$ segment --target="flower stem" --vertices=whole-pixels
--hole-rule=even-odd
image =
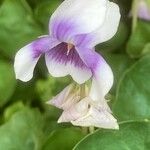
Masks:
[[[137,24],[138,16],[138,0],[134,0],[132,4],[132,31],[133,33],[135,29]]]
[[[89,132],[92,133],[96,130],[95,129],[94,126],[90,126],[92,127],[89,127]]]

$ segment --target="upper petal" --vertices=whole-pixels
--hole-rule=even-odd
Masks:
[[[120,20],[120,13],[118,5],[112,2],[109,2],[108,7],[106,14],[106,15],[103,26],[102,26],[92,33],[91,33],[92,35],[90,36],[94,36],[92,45],[94,46],[100,43],[107,41],[113,37],[116,33],[117,32]]]
[[[107,4],[108,0],[65,0],[57,9],[52,16],[50,20],[50,26],[49,24],[50,32],[51,34],[61,40],[66,41],[70,40],[72,36],[79,34],[92,32],[93,31],[97,29],[98,27],[102,25],[104,20],[107,7]]]
[[[49,50],[50,49],[54,46],[56,46],[59,42],[57,40],[53,39],[48,36],[43,36],[45,37],[42,37],[20,49],[17,53],[15,57],[14,67],[16,76],[16,78],[21,80],[25,82],[30,80],[32,78],[34,69],[36,64],[42,53]]]
[[[60,44],[46,53],[46,63],[50,74],[55,77],[62,77],[68,75],[72,75],[70,76],[74,79],[73,80],[80,84],[84,83],[86,81],[90,78],[92,74],[90,68],[88,68],[84,62],[81,59],[79,55],[74,47],[68,52],[67,48],[67,44],[66,43],[62,43]]]
[[[118,5],[112,2],[109,2],[108,5],[107,9],[106,14],[103,25],[99,27],[99,28],[92,32],[88,34],[76,35],[78,36],[74,37],[74,42],[75,40],[76,45],[81,45],[79,46],[87,45],[87,47],[93,47],[98,44],[103,42],[107,41],[113,37],[117,31],[119,24],[120,18],[120,14]]]
[[[111,69],[104,59],[98,53],[93,50],[87,49],[86,47],[83,51],[83,48],[77,48],[79,54],[82,59],[87,66],[92,69],[93,77],[92,86],[90,91],[90,95],[93,100],[104,100],[105,95],[109,92],[113,84],[113,74]]]

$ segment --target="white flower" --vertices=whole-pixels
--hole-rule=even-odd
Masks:
[[[99,113],[99,122],[95,121],[95,126],[104,127],[105,123],[110,121],[110,128],[117,128],[116,121],[113,117],[108,111],[105,106],[107,106],[104,98],[111,88],[113,84],[113,74],[111,69],[102,56],[95,51],[95,46],[100,43],[104,42],[110,39],[114,36],[117,31],[120,19],[120,14],[118,5],[114,3],[107,0],[65,0],[57,9],[52,16],[50,20],[49,27],[49,35],[44,36],[40,37],[36,40],[22,48],[16,55],[15,60],[14,66],[17,79],[24,81],[28,81],[32,78],[34,69],[40,57],[44,54],[49,73],[55,77],[61,77],[69,75],[79,84],[84,84],[87,80],[92,79],[91,89],[86,99],[80,102],[81,97],[74,98],[74,94],[69,92],[69,97],[67,103],[65,102],[61,107],[66,110],[66,106],[70,108],[72,103],[78,108],[82,102],[86,102],[85,109],[86,113],[77,119],[70,121],[74,124],[78,125],[85,124],[89,125],[90,121],[87,120],[97,119],[95,118]],[[67,92],[71,90],[68,86]],[[63,95],[58,102],[62,100]],[[92,119],[88,117],[92,115]],[[100,107],[96,107],[97,104]],[[105,121],[107,117],[108,121]],[[86,107],[88,103],[88,108]],[[112,121],[114,124],[112,125]],[[90,98],[92,101],[91,103]],[[73,109],[69,110],[72,111]]]
[[[87,127],[92,126],[96,127],[114,129],[118,129],[119,127],[117,123],[117,120],[112,116],[111,111],[105,99],[98,99],[98,101],[93,100],[89,95],[89,91],[86,86],[85,88],[82,87],[81,89],[80,86],[76,87],[72,84],[67,87],[59,94],[54,98],[47,103],[50,104],[62,109],[63,109],[63,112],[58,121],[59,123],[64,122],[71,122],[73,125],[78,126],[82,126]]]

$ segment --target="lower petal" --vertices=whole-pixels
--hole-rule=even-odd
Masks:
[[[104,59],[98,53],[93,50],[87,49],[85,47],[84,51],[83,48],[77,48],[79,54],[84,63],[90,68],[91,68],[93,75],[92,87],[91,88],[90,95],[93,100],[98,100],[102,99],[103,100],[105,96],[110,90],[113,84],[113,74],[111,69]]]
[[[74,81],[75,81],[80,84],[84,83],[86,81],[90,78],[92,74],[91,71],[84,63],[81,59],[75,48],[72,48],[68,54],[67,48],[67,44],[65,43],[61,43],[50,51],[46,53],[46,64],[48,68],[50,74],[55,77],[63,77],[67,75],[71,75]]]
[[[39,59],[41,55],[41,54],[55,46],[59,43],[57,40],[53,39],[48,36],[44,36],[29,44],[24,47],[18,51],[15,57],[15,61],[14,66],[15,70],[16,78],[21,80],[25,82],[30,80],[32,78],[34,69],[36,64]]]
[[[64,110],[68,109],[73,105],[79,101],[80,99],[79,93],[80,91],[75,89],[75,85],[73,84],[68,85],[61,93],[60,93],[51,100],[48,102],[46,103],[49,104],[53,105],[59,108]]]
[[[77,103],[77,102],[73,105],[71,105],[73,106],[67,109],[69,110],[64,110],[58,121],[58,123],[65,122],[70,122],[75,120],[85,115],[86,115],[86,114],[88,110],[88,105],[89,103],[87,98],[86,98],[82,100]]]
[[[85,116],[74,121],[71,121],[72,124],[78,126],[90,127],[91,126],[102,128],[113,129],[119,129],[119,127],[117,123],[117,121],[110,113],[105,110],[99,110],[93,107],[91,107],[89,111]]]

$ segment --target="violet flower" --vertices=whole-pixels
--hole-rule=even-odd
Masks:
[[[146,0],[139,0],[138,5],[138,11],[137,9],[138,13],[138,17],[141,19],[145,19],[144,20],[150,21],[150,3],[148,6],[148,1]]]
[[[32,78],[34,69],[36,64],[41,56],[41,55],[45,54],[45,58],[47,67],[50,74],[55,77],[63,77],[69,74],[78,84],[82,84],[91,78],[92,84],[87,96],[89,98],[85,100],[88,104],[88,108],[91,107],[91,111],[96,110],[100,111],[103,105],[107,105],[105,97],[111,88],[113,84],[113,74],[110,67],[102,57],[101,55],[96,52],[94,47],[98,44],[106,41],[113,37],[117,30],[119,25],[120,17],[119,7],[114,3],[107,0],[65,0],[57,9],[52,16],[49,23],[49,34],[41,37],[29,44],[24,47],[16,54],[14,68],[15,68],[16,78],[24,81],[28,81]],[[79,98],[81,99],[73,105],[78,105],[78,103],[83,98]],[[105,116],[111,116],[112,119],[113,117],[111,114]],[[115,125],[111,128],[117,128]],[[78,116],[78,120],[79,118],[82,116]],[[113,122],[116,122],[115,118]],[[77,124],[81,126],[81,123]],[[96,126],[93,122],[93,126]],[[63,98],[61,96],[61,101]],[[74,122],[71,120],[72,124]],[[86,126],[86,123],[83,125]],[[69,109],[67,106],[67,110]],[[101,125],[97,126],[100,127]]]

